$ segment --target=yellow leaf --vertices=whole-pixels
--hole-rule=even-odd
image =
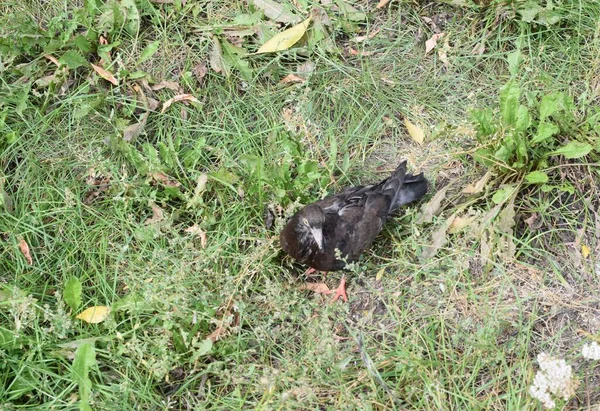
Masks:
[[[110,312],[110,308],[106,306],[94,306],[85,310],[75,317],[89,323],[96,324],[104,321],[108,316]]]
[[[261,46],[256,53],[267,53],[280,51],[288,49],[301,39],[305,32],[312,18],[308,17],[305,21],[282,32],[277,34]]]
[[[412,123],[406,118],[405,118],[404,122],[407,129],[410,135],[413,139],[415,141],[419,144],[422,144],[424,140],[424,132],[421,128],[416,125]]]
[[[585,245],[582,245],[581,248],[581,252],[583,257],[586,258],[589,256],[590,252],[591,251],[589,247]]]

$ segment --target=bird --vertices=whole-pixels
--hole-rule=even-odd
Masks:
[[[332,195],[303,207],[290,218],[280,234],[279,240],[282,250],[299,262],[310,267],[306,273],[335,271],[344,269],[350,263],[358,260],[359,256],[371,245],[393,212],[401,206],[417,201],[427,193],[429,183],[422,173],[414,175],[407,172],[407,163],[404,159],[390,176],[377,184],[350,187],[337,194]],[[335,291],[334,301],[341,297],[344,301],[348,301],[345,289],[345,275],[343,275],[339,286]]]

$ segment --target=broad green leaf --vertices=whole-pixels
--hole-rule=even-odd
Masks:
[[[233,21],[233,24],[238,25],[251,26],[261,21],[261,17],[262,13],[258,11],[257,12],[250,14],[240,14],[235,17]],[[294,18],[296,18],[295,15]]]
[[[93,306],[83,311],[83,312],[76,316],[77,319],[80,319],[88,323],[94,324],[102,322],[107,318],[110,312],[110,308],[106,306]]]
[[[536,135],[532,138],[531,144],[534,144],[542,142],[554,135],[560,131],[559,127],[553,123],[541,122],[538,126]]]
[[[85,53],[91,51],[91,45],[89,41],[86,37],[82,35],[79,35],[74,38],[73,42],[76,47],[81,51]]]
[[[536,3],[538,2],[531,1],[527,1],[518,12],[521,16],[522,21],[529,23],[533,22],[535,18],[542,9],[543,8]]]
[[[195,345],[194,356],[199,357],[199,356],[203,356],[210,353],[212,350],[213,344],[212,340],[211,340],[207,338],[203,340]]]
[[[240,72],[242,76],[245,80],[249,81],[253,78],[252,70],[249,65],[248,61],[241,58],[247,55],[247,51],[230,43],[226,40],[223,40],[221,43],[223,54],[223,58],[226,64],[227,65],[236,69]]]
[[[424,131],[418,126],[412,123],[406,118],[405,117],[404,122],[409,134],[415,142],[416,142],[420,145],[422,145],[424,140]]]
[[[510,74],[514,77],[518,73],[520,64],[523,60],[522,54],[520,50],[516,50],[513,52],[508,54],[507,57],[507,61],[509,66],[509,70]]]
[[[559,22],[562,16],[560,12],[555,9],[550,9],[548,6],[539,12],[537,22],[542,25],[549,26],[553,25]]]
[[[91,411],[91,408],[89,404],[89,397],[91,392],[92,384],[91,380],[89,378],[89,371],[96,363],[96,355],[94,346],[89,343],[83,343],[76,351],[72,366],[72,378],[79,388],[80,410],[85,411]]]
[[[543,97],[540,106],[540,121],[544,120],[558,111],[559,107],[563,106],[563,102],[565,99],[564,93],[560,92],[555,92],[557,93],[552,93]]]
[[[513,194],[515,190],[515,186],[508,186],[503,188],[496,191],[492,197],[492,201],[497,205],[505,202]]]
[[[357,22],[358,21],[362,21],[366,20],[366,14],[358,10],[343,0],[336,0],[336,3],[340,11],[351,21]]]
[[[588,143],[584,143],[577,141],[572,141],[566,145],[550,153],[550,155],[563,155],[567,159],[574,159],[582,157],[588,154],[592,150],[592,146]]]
[[[505,124],[514,126],[516,122],[516,117],[519,104],[520,92],[521,94],[520,88],[510,81],[509,83],[504,86],[500,92],[500,110],[502,118]]]
[[[139,30],[140,24],[140,15],[135,0],[121,0],[121,5],[126,11],[125,20],[125,27],[129,34],[133,36],[137,34]]]
[[[158,50],[160,46],[161,41],[155,41],[146,46],[143,51],[142,51],[138,60],[138,64],[140,64],[146,61],[154,55]]]
[[[277,22],[286,23],[297,23],[301,18],[297,16],[291,12],[281,4],[278,3],[272,0],[250,0],[249,2],[257,8],[262,9],[266,17]]]
[[[516,122],[515,126],[516,130],[520,131],[524,131],[528,129],[531,124],[531,117],[526,106],[522,105],[519,105],[516,116]]]
[[[492,110],[488,108],[484,109],[479,109],[471,111],[470,116],[472,121],[474,122],[478,132],[481,136],[486,137],[492,135],[496,131],[496,127],[494,123],[494,118]]]
[[[300,40],[305,33],[311,20],[310,17],[301,23],[275,35],[265,43],[258,49],[257,53],[267,53],[287,50]]]
[[[536,184],[541,183],[546,183],[549,179],[547,174],[541,171],[533,171],[524,176],[526,177],[525,178],[528,183]]]
[[[77,68],[88,64],[87,60],[78,52],[74,50],[69,50],[60,57],[59,63],[63,64],[69,67],[69,69],[77,69]]]
[[[77,277],[71,276],[66,282],[64,287],[63,296],[65,302],[70,306],[73,311],[76,311],[81,304],[82,289],[82,285]]]

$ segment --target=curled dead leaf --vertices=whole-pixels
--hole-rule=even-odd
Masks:
[[[163,173],[157,172],[155,173],[150,173],[150,177],[156,182],[158,182],[168,187],[177,187],[181,186],[181,183],[177,181]]]
[[[152,201],[150,205],[153,213],[152,217],[151,217],[146,220],[144,224],[147,225],[155,224],[160,222],[164,220],[164,210],[153,202]]]
[[[151,85],[151,90],[156,91],[166,88],[172,90],[176,92],[180,92],[183,90],[179,83],[172,81],[163,80],[158,83],[152,86]]]
[[[431,38],[426,41],[425,46],[425,54],[427,54],[435,48],[439,39],[441,39],[444,35],[443,31],[442,33],[435,33]]]
[[[190,94],[179,94],[181,95],[177,95],[163,103],[163,107],[160,113],[164,113],[173,103],[182,101],[185,102],[199,102],[197,98]]]
[[[23,238],[19,242],[19,248],[24,257],[29,265],[33,265],[32,255],[31,257],[30,249],[27,243]]]
[[[376,6],[376,9],[380,9],[386,6],[390,1],[391,0],[380,0]]]
[[[322,283],[305,283],[299,286],[298,289],[301,290],[306,290],[313,291],[314,293],[327,295],[333,292],[325,283],[321,282]]]
[[[189,234],[200,237],[201,246],[203,249],[206,248],[207,242],[206,232],[201,229],[198,225],[199,224],[195,224],[185,229],[184,231]]]
[[[94,64],[90,64],[94,70],[99,76],[113,84],[113,85],[118,86],[118,81],[113,74],[109,71],[101,67]]]
[[[286,76],[280,81],[280,84],[293,83],[302,83],[306,82],[306,79],[294,74],[290,74]]]
[[[463,190],[464,195],[465,194],[477,194],[482,192],[490,178],[491,178],[492,174],[490,171],[487,171],[484,176],[479,179],[476,183],[467,185]]]
[[[422,213],[420,217],[417,221],[417,224],[429,223],[433,221],[433,216],[437,214],[440,211],[442,202],[445,198],[447,192],[451,185],[449,184],[437,192],[431,200],[422,206]]]

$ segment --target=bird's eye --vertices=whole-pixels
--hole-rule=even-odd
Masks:
[[[308,220],[306,218],[302,218],[302,223],[307,226],[309,226]]]

